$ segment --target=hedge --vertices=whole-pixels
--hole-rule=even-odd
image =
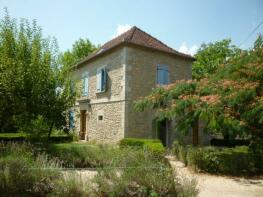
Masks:
[[[163,155],[165,151],[165,149],[163,145],[160,140],[154,139],[150,139],[132,138],[125,138],[120,141],[120,147],[131,147],[136,148],[149,150],[150,151],[157,155]]]
[[[212,139],[210,142],[211,146],[224,146],[228,147],[243,146],[247,146],[251,143],[250,142],[249,140],[238,139],[234,139],[228,140],[230,139]]]
[[[0,133],[0,141],[7,142],[22,142],[27,141],[27,137],[26,134],[22,133]],[[73,136],[71,135],[55,135],[50,137],[50,142],[53,143],[59,143],[72,142],[73,140]]]
[[[206,147],[194,147],[190,145],[186,146],[181,144],[177,141],[173,145],[173,151],[179,160],[185,163],[186,165],[191,167],[198,171],[208,172],[214,174],[240,175],[250,175],[259,173],[263,173],[263,167],[262,169],[263,164],[258,164],[263,160],[258,160],[249,150],[248,146],[239,146],[232,148],[226,148],[210,147],[212,146]]]

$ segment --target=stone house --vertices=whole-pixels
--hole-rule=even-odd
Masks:
[[[140,113],[133,110],[133,103],[139,98],[147,95],[158,85],[163,85],[171,83],[181,79],[191,79],[191,75],[192,63],[195,59],[191,56],[179,52],[169,47],[160,41],[138,28],[134,27],[106,43],[96,51],[75,65],[73,75],[81,88],[82,94],[78,99],[75,108],[75,128],[81,139],[91,141],[116,143],[120,140],[127,137],[146,138],[160,138],[165,145],[170,145],[175,137],[172,124],[168,121],[164,121],[158,124],[154,124],[156,116],[154,112],[148,111]]]

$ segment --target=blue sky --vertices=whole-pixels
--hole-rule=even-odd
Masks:
[[[71,48],[72,44],[79,38],[89,38],[94,44],[102,44],[115,36],[125,30],[130,26],[135,25],[159,39],[168,45],[178,50],[189,53],[194,53],[197,47],[202,43],[212,42],[226,38],[231,38],[234,44],[240,45],[254,28],[263,20],[263,0],[180,0],[93,0],[4,0],[0,0],[0,17],[3,17],[3,8],[7,7],[11,16],[17,18],[37,19],[38,23],[43,29],[43,34],[56,37],[62,51]],[[251,46],[258,33],[263,33],[263,24],[246,42],[242,44],[243,49]]]

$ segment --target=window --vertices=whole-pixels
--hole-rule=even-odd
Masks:
[[[169,83],[169,73],[168,66],[166,65],[158,65],[157,68],[157,84],[162,85],[170,84]]]
[[[103,116],[101,115],[99,115],[98,118],[98,120],[103,120]]]
[[[104,92],[106,91],[107,79],[107,73],[105,68],[99,68],[97,71],[97,92]]]
[[[88,84],[89,86],[88,81],[88,72],[85,72],[82,77],[82,81],[83,85],[82,86],[82,94],[83,96],[87,96],[88,94],[89,89]]]

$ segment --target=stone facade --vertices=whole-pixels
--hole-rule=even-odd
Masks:
[[[168,66],[170,82],[172,83],[181,79],[191,79],[191,71],[192,61],[186,58],[155,50],[139,46],[131,45],[126,45],[118,47],[99,57],[93,59],[74,71],[74,77],[81,85],[81,79],[82,73],[88,72],[89,80],[89,89],[88,96],[84,97],[80,96],[79,101],[76,105],[76,110],[80,112],[84,110],[86,117],[85,124],[86,128],[85,135],[85,140],[100,142],[111,142],[115,143],[125,137],[130,137],[151,138],[156,137],[156,132],[153,126],[153,121],[157,115],[152,111],[148,111],[140,113],[133,110],[134,101],[149,94],[153,88],[157,86],[157,65],[164,64]],[[105,66],[108,75],[107,88],[105,92],[101,93],[96,93],[96,77],[97,69]],[[79,133],[81,129],[80,124],[81,115],[76,115],[76,129]],[[174,138],[171,134],[168,141],[172,141],[171,137]],[[171,126],[169,130],[173,130]]]
[[[126,113],[127,123],[126,128],[125,137],[136,137],[151,138],[157,136],[153,128],[153,121],[156,116],[153,111],[148,111],[140,113],[134,112],[133,107],[133,102],[142,97],[147,96],[157,84],[157,66],[163,64],[168,66],[169,73],[170,83],[174,83],[176,80],[185,79],[191,79],[191,61],[165,53],[159,51],[153,50],[146,50],[140,47],[133,47],[127,47],[127,61],[126,65],[127,85],[127,109]]]
[[[124,75],[123,65],[125,56],[123,48],[117,48],[106,55],[96,59],[95,61],[90,62],[78,69],[74,71],[73,75],[78,85],[80,90],[82,83],[81,81],[83,73],[88,72],[88,95],[84,97],[80,94],[79,102],[75,106],[78,115],[75,117],[76,121],[75,123],[77,132],[81,131],[80,122],[80,111],[85,111],[86,117],[86,123],[85,139],[90,141],[105,142],[116,142],[124,137],[124,124],[123,126],[124,118],[124,85],[123,81]],[[97,68],[105,67],[107,71],[108,78],[106,91],[98,93],[96,87],[97,80],[96,78],[97,72]],[[99,119],[99,116],[102,116],[102,120]]]

